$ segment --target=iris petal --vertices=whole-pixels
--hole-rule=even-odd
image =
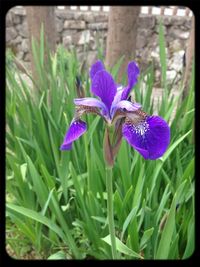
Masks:
[[[126,100],[132,88],[137,82],[137,78],[139,74],[139,69],[137,65],[134,61],[133,61],[129,63],[127,69],[128,83],[127,87],[124,88],[121,98],[121,100]]]
[[[91,107],[96,107],[101,109],[102,113],[103,116],[107,117],[109,116],[109,112],[107,108],[103,102],[95,98],[91,98],[87,97],[89,98],[80,98],[74,99],[74,102],[76,106],[82,106],[80,105]]]
[[[113,110],[115,106],[116,106],[118,102],[120,102],[123,91],[123,89],[119,89],[119,91],[118,89],[114,97],[111,107],[111,114],[113,114]]]
[[[140,72],[138,67],[136,63],[133,61],[129,63],[127,69],[128,81],[128,85],[131,87],[133,87],[137,81],[137,76],[138,78],[139,72]]]
[[[92,81],[94,77],[97,72],[105,69],[103,63],[99,60],[97,61],[95,61],[97,62],[93,64],[90,70],[90,77]]]
[[[72,122],[65,136],[63,143],[60,148],[62,150],[70,150],[72,147],[72,143],[76,140],[82,135],[84,134],[87,129],[87,126],[85,122],[79,119],[72,121]]]
[[[132,124],[129,122],[127,123],[125,122],[122,130],[123,136],[131,146],[133,146],[145,159],[149,159],[153,160],[158,158],[162,156],[165,152],[169,144],[170,140],[170,130],[168,124],[161,117],[157,116],[148,116],[145,120],[136,125]]]
[[[132,112],[137,110],[141,108],[141,104],[137,103],[133,103],[129,101],[125,100],[121,100],[123,101],[119,101],[115,106],[112,106],[111,113],[111,117],[113,117],[116,111],[120,109],[126,112]]]
[[[92,93],[101,98],[102,102],[105,104],[109,111],[117,90],[115,83],[112,77],[107,71],[103,70],[97,72],[92,81],[92,84],[91,89]]]
[[[60,148],[62,150],[71,150],[72,148],[72,143],[67,144],[63,143]]]

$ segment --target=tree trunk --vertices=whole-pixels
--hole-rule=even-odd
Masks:
[[[54,52],[56,47],[56,37],[55,18],[54,7],[52,6],[27,6],[26,9],[28,26],[29,28],[29,34],[31,62],[32,71],[33,77],[37,79],[37,77],[33,58],[31,42],[33,36],[36,41],[39,45],[40,39],[40,35],[42,23],[44,27],[44,36],[45,46],[49,47],[50,51]]]
[[[140,10],[140,6],[112,6],[110,8],[108,28],[107,46],[106,53],[106,65],[112,67],[120,58],[120,57],[124,56],[124,60],[119,71],[119,75],[118,80],[120,82],[123,74],[126,70],[128,61],[133,60],[135,55],[136,44],[137,28],[137,19],[139,15]]]
[[[183,95],[183,100],[188,94],[189,88],[189,84],[191,79],[192,69],[194,54],[194,37],[195,33],[194,24],[194,14],[192,17],[192,22],[190,34],[187,46],[185,57],[185,68],[183,82],[183,88],[184,86]]]

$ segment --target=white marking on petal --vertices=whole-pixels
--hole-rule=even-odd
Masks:
[[[121,85],[120,85],[117,87],[117,91],[121,90],[125,87]]]
[[[137,133],[135,134],[138,134],[143,137],[144,137],[145,133],[149,130],[149,124],[145,121],[136,125],[133,125],[133,129],[131,129]]]

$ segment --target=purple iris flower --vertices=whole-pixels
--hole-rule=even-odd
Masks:
[[[94,64],[93,64],[90,71],[91,85],[91,92],[99,98],[83,98],[73,99],[76,107],[75,115],[65,136],[64,141],[60,149],[63,150],[71,150],[73,142],[86,132],[87,126],[85,122],[81,120],[81,115],[89,113],[94,113],[101,116],[108,125],[113,125],[121,131],[121,134],[130,145],[135,149],[146,159],[154,160],[162,156],[168,147],[170,140],[170,130],[166,121],[162,118],[158,116],[150,116],[141,109],[141,105],[138,103],[133,103],[127,100],[131,90],[137,82],[137,80],[139,73],[139,69],[134,61],[130,62],[127,69],[128,83],[126,87],[117,85],[110,74],[106,71],[102,62],[99,60]]]

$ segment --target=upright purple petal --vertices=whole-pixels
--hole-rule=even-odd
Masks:
[[[165,152],[169,144],[170,140],[170,129],[167,123],[161,117],[157,116],[148,116],[145,121],[143,121],[136,125],[134,125],[130,122],[124,123],[122,131],[124,137],[130,145],[134,147],[145,159],[149,159],[153,160],[158,158],[162,156]]]
[[[137,83],[137,78],[139,74],[140,73],[139,68],[135,62],[133,61],[129,63],[128,66],[127,70],[128,80],[128,84],[131,88],[132,87]]]
[[[112,111],[118,102],[120,102],[123,91],[122,86],[121,86],[119,90],[117,87],[117,91],[114,97],[111,107],[111,114],[112,112]]]
[[[92,81],[94,77],[97,72],[105,69],[104,65],[103,64],[100,60],[99,60],[95,62],[92,66],[90,70],[90,77]]]
[[[121,100],[125,100],[127,99],[130,92],[133,86],[137,83],[137,79],[140,71],[139,70],[138,66],[137,65],[134,61],[133,61],[128,64],[127,73],[128,79],[128,83],[127,87],[124,88],[122,95]]]
[[[72,122],[65,136],[63,143],[60,148],[62,150],[70,150],[72,147],[72,143],[76,140],[82,135],[84,134],[87,129],[87,126],[85,122],[79,119],[80,120],[76,120],[72,121]]]
[[[99,96],[108,109],[109,111],[117,90],[115,83],[111,75],[106,71],[102,70],[103,71],[98,71],[92,81],[91,91],[97,96]]]

